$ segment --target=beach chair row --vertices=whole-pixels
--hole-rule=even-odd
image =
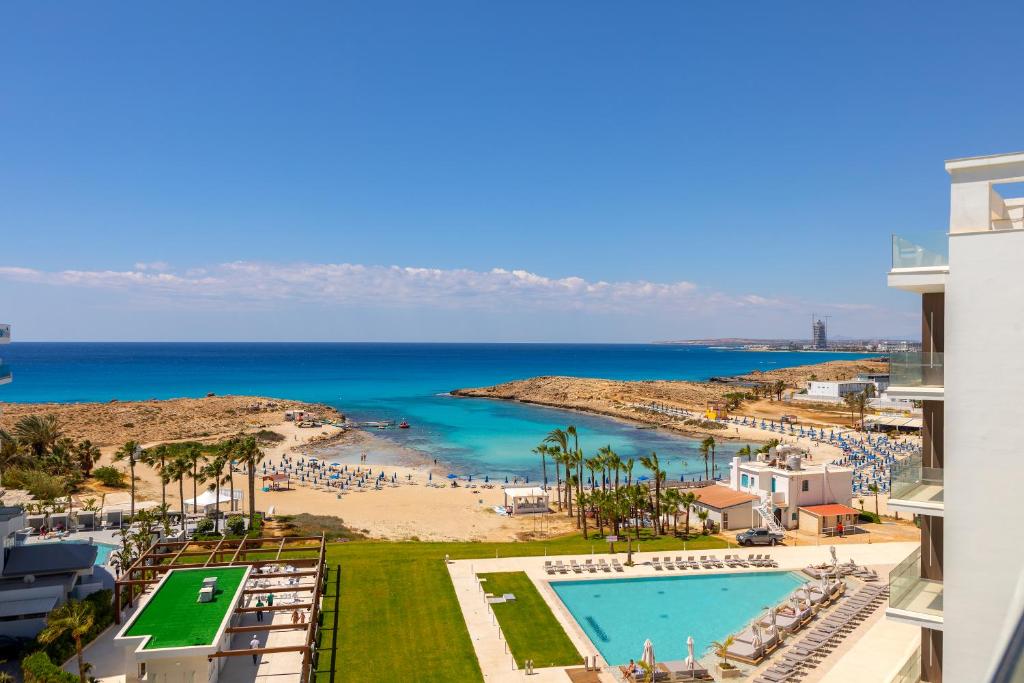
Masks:
[[[697,558],[691,554],[685,559],[677,554],[674,559],[670,556],[654,557],[649,563],[656,571],[669,570],[674,570],[752,567],[777,567],[778,563],[768,554],[750,554],[744,559],[738,554],[726,554],[722,559],[712,555],[702,555]]]
[[[622,573],[624,569],[617,558],[613,558],[610,563],[603,557],[598,560],[590,559],[585,560],[582,564],[574,559],[565,564],[560,560],[553,561],[549,560],[545,561],[544,569],[548,575],[576,573],[575,574],[604,572],[605,573],[617,572]]]
[[[802,638],[787,648],[780,661],[757,677],[753,683],[786,683],[805,676],[816,668],[849,634],[874,613],[881,603],[887,599],[889,588],[883,585],[871,585],[865,587],[844,601],[841,607],[831,612]]]

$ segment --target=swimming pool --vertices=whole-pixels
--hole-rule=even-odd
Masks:
[[[692,635],[695,642],[695,655],[702,656],[710,644],[740,630],[768,606],[777,604],[806,580],[793,571],[639,578],[550,582],[551,586],[576,621],[609,664],[619,665],[640,657],[645,639],[651,639],[658,660],[675,660],[686,658],[686,637]]]

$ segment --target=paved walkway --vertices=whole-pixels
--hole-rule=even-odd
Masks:
[[[523,571],[529,576],[578,651],[585,655],[596,656],[602,668],[601,681],[616,681],[618,677],[600,655],[599,651],[583,631],[550,586],[549,581],[583,581],[612,578],[737,573],[767,571],[762,568],[740,567],[709,570],[657,570],[649,563],[652,557],[665,557],[667,553],[633,553],[634,567],[625,567],[622,573],[575,573],[547,575],[543,564],[553,557],[502,558],[452,561],[448,567],[481,668],[487,681],[527,681],[524,673],[516,669],[490,608],[485,602],[483,590],[476,578],[477,573]],[[850,559],[877,570],[881,575],[904,558],[917,547],[917,543],[906,542],[861,545],[845,544],[837,549],[840,562]],[[799,570],[806,566],[831,561],[828,546],[803,546],[753,550],[769,553],[779,565],[777,570]],[[874,656],[878,667],[895,669],[905,661],[899,646],[881,650]],[[538,670],[528,681],[567,681],[568,677],[562,668]],[[711,555],[720,558],[727,554],[739,554],[745,558],[749,551],[672,551],[672,557]],[[608,554],[597,555],[561,556],[557,558],[567,565],[575,558],[581,565],[588,559],[599,557],[610,559]],[[617,553],[620,562],[626,562],[626,553]],[[850,638],[851,650],[856,639]]]

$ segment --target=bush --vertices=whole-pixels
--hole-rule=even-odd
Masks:
[[[214,532],[214,521],[209,518],[203,518],[196,523],[196,534],[208,534]]]
[[[55,664],[45,652],[39,650],[23,659],[21,665],[25,683],[78,683],[78,676],[65,671]]]
[[[245,533],[245,523],[244,518],[240,515],[233,515],[227,519],[226,526],[228,533],[239,537]]]
[[[93,470],[92,476],[106,486],[115,487],[124,487],[126,484],[125,480],[126,476],[123,472],[111,466],[103,466]]]
[[[4,483],[6,487],[24,489],[28,491],[39,501],[60,499],[68,494],[67,482],[64,477],[55,476],[39,470],[19,468],[12,468],[4,473]]]
[[[860,511],[858,517],[859,521],[863,522],[876,523],[881,523],[881,519],[879,515],[869,511]]]
[[[275,431],[267,429],[260,429],[255,435],[257,440],[262,443],[269,443],[267,444],[279,443],[285,440],[285,436]]]

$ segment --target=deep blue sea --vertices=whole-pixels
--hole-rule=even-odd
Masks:
[[[100,401],[203,396],[208,393],[261,395],[331,404],[356,420],[407,419],[412,429],[373,431],[391,444],[412,448],[463,473],[536,477],[540,466],[531,451],[553,427],[575,424],[581,433],[581,444],[588,454],[607,444],[626,457],[657,451],[673,477],[703,470],[694,440],[645,429],[615,420],[552,409],[483,399],[452,398],[446,393],[454,388],[482,386],[541,375],[565,375],[629,380],[702,378],[857,357],[862,355],[806,352],[753,352],[671,345],[465,344],[299,343],[14,343],[0,349],[13,371],[14,382],[0,387],[0,400],[22,402]],[[724,458],[742,444],[730,443],[717,449]]]

